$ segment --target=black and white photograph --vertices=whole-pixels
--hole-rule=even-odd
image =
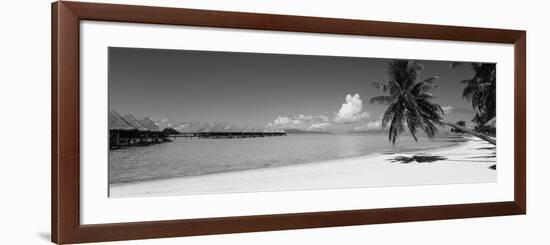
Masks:
[[[376,187],[487,183],[497,182],[496,135],[496,64],[464,61],[449,61],[259,53],[108,47],[108,132],[109,146],[108,155],[109,197],[234,193]]]
[[[550,136],[547,102],[550,88],[546,65],[550,51],[549,13],[544,1],[464,1],[450,5],[436,0],[412,1],[212,0],[188,1],[108,0],[5,1],[3,16],[3,94],[2,187],[2,244],[140,244],[231,245],[340,244],[344,245],[389,244],[456,245],[479,244],[520,244],[547,240],[550,201],[546,141]]]

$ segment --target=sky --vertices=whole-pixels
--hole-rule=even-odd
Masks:
[[[109,109],[114,109],[122,115],[131,114],[138,118],[149,117],[162,127],[174,127],[189,122],[229,123],[241,126],[256,127],[296,128],[301,130],[341,132],[379,130],[381,117],[386,109],[386,105],[370,104],[369,99],[383,93],[371,85],[372,82],[384,82],[388,81],[387,68],[390,59],[274,54],[125,48],[109,47]],[[473,77],[473,72],[468,65],[449,68],[450,61],[423,61],[424,67],[420,78],[439,76],[436,82],[438,86],[432,93],[437,97],[433,100],[445,109],[445,120],[455,122],[461,120],[470,122],[473,115],[472,104],[461,96],[464,85],[459,81]]]

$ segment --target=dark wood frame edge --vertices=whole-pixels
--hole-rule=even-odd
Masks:
[[[51,172],[51,241],[60,244],[187,236],[232,233],[314,228],[449,219],[526,214],[526,31],[386,22],[248,13],[106,4],[61,1],[52,3],[52,102],[51,129],[52,133]],[[79,121],[79,24],[81,20],[115,21],[120,22],[180,25],[321,33],[444,40],[486,42],[514,44],[515,67],[515,146],[514,201],[503,202],[413,207],[268,215],[142,222],[90,225],[80,225],[79,181],[80,177],[79,160],[80,156]]]

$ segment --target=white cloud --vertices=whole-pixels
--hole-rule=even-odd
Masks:
[[[381,120],[376,120],[378,121],[371,121],[367,123],[364,125],[359,126],[354,129],[357,131],[362,131],[377,130],[381,130],[382,128],[382,124]]]
[[[340,109],[336,114],[335,119],[334,117],[334,122],[339,123],[346,123],[359,122],[369,118],[370,114],[369,112],[363,111],[362,101],[358,93],[352,96],[353,95],[349,94],[346,97],[346,102],[342,105]]]
[[[454,107],[450,105],[448,106],[442,106],[442,108],[445,114],[449,114],[453,112],[454,111]]]
[[[188,124],[181,124],[177,126],[173,129],[178,130],[182,130],[190,125]]]
[[[328,122],[329,120],[330,119],[326,116],[320,116],[322,122]]]
[[[289,117],[285,116],[278,116],[275,120],[267,125],[269,127],[295,127],[304,123],[303,122],[302,120],[293,119]]]
[[[308,115],[300,114],[296,116],[286,116],[280,115],[273,121],[266,126],[269,128],[292,128],[304,130],[316,129],[317,130],[326,128],[331,123],[328,123],[329,119],[327,116],[321,115]]]
[[[152,120],[156,125],[162,129],[169,127],[171,127],[173,125],[170,119],[162,117],[156,116],[152,118]]]
[[[311,115],[298,114],[300,115],[293,117],[294,119],[299,120],[312,120],[313,118],[313,116]]]
[[[323,130],[323,131],[327,129],[331,124],[327,122],[323,122],[325,123],[319,123],[311,124],[308,129],[310,131],[316,131]]]
[[[320,122],[328,122],[328,120],[329,120],[327,116],[319,115],[316,116],[310,115],[299,114],[299,115],[292,118],[292,119],[297,120],[299,120],[307,122],[311,121]]]

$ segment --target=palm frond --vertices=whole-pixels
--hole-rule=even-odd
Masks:
[[[376,82],[372,82],[371,85],[376,88],[384,92],[388,92],[389,91],[388,84],[384,83]]]
[[[407,128],[414,140],[418,140],[416,135],[419,129],[423,130],[430,138],[434,137],[437,130],[436,125],[441,124],[443,111],[440,105],[430,102],[434,96],[430,93],[436,86],[435,81],[439,78],[435,76],[419,80],[420,73],[423,69],[422,63],[418,61],[398,60],[394,60],[388,64],[388,70],[389,80],[387,84],[375,83],[373,85],[381,90],[386,94],[371,98],[369,102],[388,105],[388,106],[382,118],[382,127],[386,127],[389,123],[389,130],[388,137],[389,141],[395,144],[397,139]]]
[[[434,138],[436,133],[437,133],[437,129],[435,125],[429,120],[425,120],[425,124],[424,131],[428,137],[429,138],[431,139]]]
[[[449,68],[455,68],[464,64],[464,62],[452,62],[449,66]]]
[[[411,135],[415,141],[418,141],[418,139],[416,136],[417,127],[419,126],[418,118],[417,116],[410,113],[407,113],[406,116],[406,120],[409,131],[411,134]]]
[[[394,99],[392,98],[394,97],[383,95],[385,96],[377,96],[370,99],[370,103],[372,104],[376,103],[377,104],[388,105],[392,103]]]
[[[382,128],[385,128],[389,122],[393,119],[393,117],[398,110],[398,106],[401,104],[398,102],[394,102],[387,108],[382,118]]]
[[[394,115],[390,124],[389,140],[390,139],[393,145],[394,144],[395,144],[397,138],[404,130],[404,121],[403,123],[404,116],[403,107],[399,107],[399,109]]]
[[[439,76],[431,76],[433,77],[429,77],[417,83],[423,84],[421,83],[430,84],[434,84],[434,83],[438,78],[439,80]]]

